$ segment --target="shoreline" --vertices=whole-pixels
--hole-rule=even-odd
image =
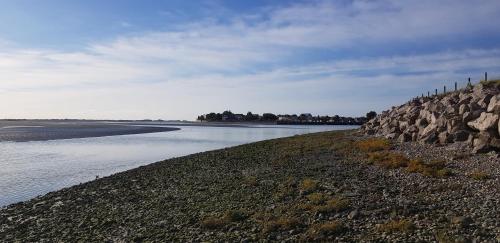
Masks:
[[[126,135],[165,132],[180,130],[180,128],[170,127],[141,126],[123,125],[117,125],[98,122],[88,122],[34,121],[0,121],[0,142],[18,142],[41,141],[68,139]]]
[[[365,150],[359,150],[358,141],[371,141],[372,137],[366,137],[352,130],[317,133],[263,141],[165,160],[64,189],[24,202],[13,204],[0,209],[0,237],[5,241],[66,241],[70,240],[95,241],[115,240],[134,241],[160,240],[179,241],[256,240],[399,241],[432,241],[440,237],[470,240],[498,240],[500,236],[499,228],[495,220],[498,210],[499,177],[498,160],[487,157],[467,155],[456,156],[456,147],[430,147],[417,144],[393,145],[386,153],[399,153],[410,158],[419,157],[428,160],[442,159],[453,174],[440,178],[417,173],[410,173],[406,167],[389,168],[367,162]],[[470,173],[478,169],[489,170],[489,179],[477,180],[470,177]]]

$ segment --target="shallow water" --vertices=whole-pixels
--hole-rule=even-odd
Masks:
[[[355,126],[267,126],[245,127],[204,127],[180,126],[181,130],[168,132],[91,138],[28,142],[0,142],[0,206],[30,199],[48,192],[92,180],[97,176],[102,177],[162,160],[175,157],[263,140],[321,131],[349,129],[355,128]]]

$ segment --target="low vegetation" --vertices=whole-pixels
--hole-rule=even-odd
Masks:
[[[377,230],[381,232],[391,233],[400,232],[409,232],[416,228],[415,227],[413,223],[408,220],[402,219],[400,220],[392,220],[383,224],[379,225],[378,224]]]
[[[224,227],[228,222],[226,219],[218,217],[208,217],[201,221],[201,227],[207,229],[218,229]]]
[[[360,151],[367,153],[380,151],[384,150],[388,150],[391,148],[391,144],[389,140],[384,138],[371,138],[362,140],[356,142],[355,145]]]
[[[411,173],[419,173],[426,176],[438,178],[445,177],[453,175],[452,174],[451,170],[445,167],[445,162],[443,161],[435,160],[428,163],[424,163],[422,160],[416,159],[418,160],[412,160],[410,161],[406,170]]]
[[[408,165],[409,159],[407,158],[403,155],[402,154],[390,151],[380,151],[378,152],[372,152],[368,154],[368,161],[373,164],[377,165],[384,168],[391,169],[396,169],[401,167],[405,167]]]
[[[306,178],[301,182],[300,187],[301,190],[307,193],[309,192],[313,192],[313,191],[317,190],[318,186],[318,181],[308,178]]]
[[[294,217],[281,217],[279,218],[274,220],[270,220],[266,222],[263,223],[263,233],[267,233],[282,230],[288,230],[296,228],[302,225],[299,219]]]
[[[486,180],[490,178],[490,175],[487,173],[483,171],[481,171],[475,170],[477,171],[473,171],[469,176],[471,178],[477,180]]]
[[[312,240],[319,238],[325,237],[330,235],[334,235],[342,233],[346,229],[343,224],[339,221],[332,221],[330,222],[313,224],[313,225],[308,228],[307,234],[308,238]]]
[[[313,211],[321,213],[327,213],[338,212],[343,211],[349,208],[349,200],[341,197],[338,197],[330,199],[323,204],[322,205],[318,205],[312,208]]]

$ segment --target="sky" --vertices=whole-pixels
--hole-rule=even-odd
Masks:
[[[496,0],[380,0],[296,1],[250,0],[246,1],[220,0],[185,1],[181,0],[92,0],[78,1],[56,0],[0,0],[0,118],[168,119],[194,120],[200,114],[222,111],[287,114],[310,113],[324,115],[363,116],[370,110],[381,111],[403,103],[416,96],[454,84],[465,85],[468,77],[477,83],[487,71],[490,77],[500,77],[500,1]]]

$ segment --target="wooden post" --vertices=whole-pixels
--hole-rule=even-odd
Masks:
[[[487,72],[485,72],[485,77],[484,81],[488,81],[487,76]]]
[[[427,97],[430,97],[430,91],[428,91]]]
[[[438,93],[438,90],[436,88],[435,90],[435,95],[439,94]]]
[[[455,82],[455,91],[457,91],[457,82]]]
[[[446,91],[446,86],[444,86],[443,92],[445,95]]]

